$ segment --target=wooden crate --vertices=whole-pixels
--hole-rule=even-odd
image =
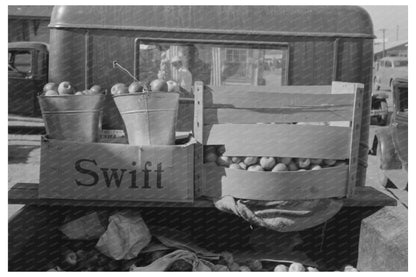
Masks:
[[[124,144],[104,143],[85,143],[48,139],[42,139],[41,148],[41,155],[39,193],[39,198],[58,199],[89,200],[132,201],[192,202],[194,198],[194,146],[195,142],[192,138],[188,143],[181,145],[157,146],[137,146]]]
[[[310,86],[294,87],[283,87],[273,92],[263,92],[261,87],[204,87],[202,83],[196,82],[194,131],[197,142],[196,148],[195,175],[196,196],[218,197],[229,195],[239,198],[263,200],[295,200],[337,197],[352,197],[356,183],[362,112],[363,84],[334,82],[331,87]],[[225,145],[225,156],[259,156],[313,158],[348,160],[350,164],[318,170],[278,172],[253,172],[231,169],[210,164],[203,164],[203,145]],[[317,122],[324,123],[319,125],[291,124],[295,122],[310,123]]]

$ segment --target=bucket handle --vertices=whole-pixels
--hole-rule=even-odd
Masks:
[[[115,60],[111,63],[113,64],[113,68],[117,68],[128,74],[133,80],[140,83],[143,87],[143,94],[147,94],[147,96],[150,92],[150,91],[147,84],[138,80],[134,75],[130,73],[130,71],[118,63],[117,60]]]

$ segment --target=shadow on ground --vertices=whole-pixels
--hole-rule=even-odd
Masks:
[[[31,145],[9,145],[8,148],[8,163],[10,164],[27,163],[31,152],[36,149],[40,147],[39,146]]]

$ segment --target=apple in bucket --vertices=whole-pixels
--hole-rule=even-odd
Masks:
[[[168,84],[162,79],[154,79],[150,84],[150,90],[155,92],[157,91],[164,92],[168,92]]]
[[[131,83],[128,88],[128,92],[132,94],[135,93],[143,92],[143,86],[140,82],[136,81],[135,81]]]
[[[71,83],[67,81],[64,81],[60,83],[58,87],[58,91],[59,95],[73,95],[75,92],[74,88]]]
[[[111,89],[111,94],[114,95],[127,94],[129,93],[128,88],[124,83],[118,83],[114,85],[113,85]]]
[[[89,91],[89,95],[95,95],[100,94],[102,93],[102,89],[100,85],[94,85],[90,87]]]
[[[58,91],[58,86],[57,84],[53,82],[48,82],[50,83],[45,84],[43,88],[43,92],[46,93],[46,92],[51,90],[54,91]]]
[[[59,94],[57,91],[53,90],[49,90],[45,92],[44,95],[45,96],[58,96]]]

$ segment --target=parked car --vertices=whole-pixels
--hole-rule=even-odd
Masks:
[[[48,44],[40,42],[23,42],[12,42],[8,44],[8,112],[14,114],[32,116],[41,116],[39,105],[36,96],[41,91],[44,84],[48,82],[48,68],[49,46]]]
[[[387,89],[393,92],[393,81],[399,78],[402,79],[408,79],[408,61],[407,57],[385,57],[376,63],[374,77],[373,76],[374,86],[376,90],[384,89]]]

